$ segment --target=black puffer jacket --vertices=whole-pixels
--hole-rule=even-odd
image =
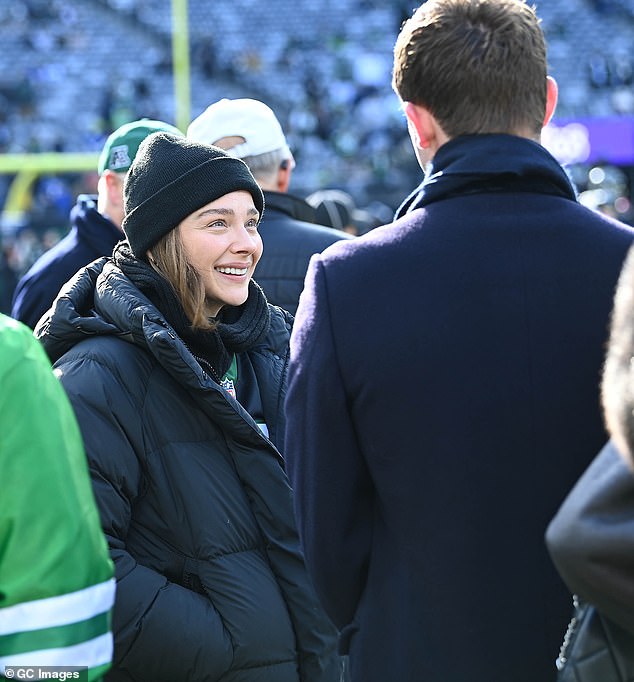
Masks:
[[[303,566],[292,509],[291,492],[278,449],[283,432],[283,400],[291,317],[271,306],[271,325],[264,342],[243,354],[238,363],[249,363],[256,378],[271,440],[265,437],[249,414],[205,372],[158,310],[110,259],[101,258],[75,275],[36,332],[56,366],[77,414],[85,441],[97,501],[116,569],[117,593],[114,619],[115,661],[108,680],[167,682],[183,681],[334,682],[339,679],[339,661],[334,652],[336,634],[319,607]]]

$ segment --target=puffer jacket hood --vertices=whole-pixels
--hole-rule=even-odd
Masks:
[[[62,289],[54,305],[40,321],[34,333],[39,338],[53,363],[82,341],[99,336],[115,336],[147,350],[165,370],[180,384],[189,390],[218,391],[225,393],[201,365],[154,305],[126,276],[110,258],[102,257],[80,270]],[[280,374],[285,373],[288,357],[288,341],[293,319],[290,313],[271,305],[272,312],[269,330],[263,341],[250,351],[256,369],[267,370],[267,363],[272,362]],[[280,395],[272,391],[270,382],[264,380],[260,389],[265,410],[270,414],[274,412],[269,432],[271,440],[281,449],[284,430],[283,402],[285,386]],[[253,420],[237,401],[230,400],[226,416],[232,416],[236,411],[254,430],[258,439],[262,433]],[[267,362],[261,361],[264,354]]]

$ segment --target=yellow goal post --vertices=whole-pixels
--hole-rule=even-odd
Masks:
[[[9,187],[0,218],[0,226],[17,225],[30,208],[32,187],[39,175],[46,174],[96,172],[99,156],[98,152],[48,152],[44,153],[14,153],[0,154],[0,174],[15,176]],[[188,0],[172,0],[172,45],[176,126],[184,132],[190,121],[190,72],[189,51]]]

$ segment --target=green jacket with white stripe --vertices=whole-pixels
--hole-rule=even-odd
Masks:
[[[0,314],[0,481],[2,485],[2,501],[0,505],[0,677],[12,666],[37,667],[44,666],[87,667],[89,681],[99,680],[110,666],[112,655],[111,612],[114,596],[113,568],[101,528],[92,491],[82,440],[73,411],[61,385],[55,377],[43,349],[27,327]]]

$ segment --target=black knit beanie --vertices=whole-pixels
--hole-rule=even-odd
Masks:
[[[124,205],[125,215],[122,226],[135,257],[145,260],[147,251],[184,219],[203,206],[233,191],[244,190],[251,194],[256,208],[261,216],[264,209],[264,197],[262,191],[244,162],[211,145],[196,142],[165,132],[156,132],[148,136],[141,144],[127,175],[124,186]]]

